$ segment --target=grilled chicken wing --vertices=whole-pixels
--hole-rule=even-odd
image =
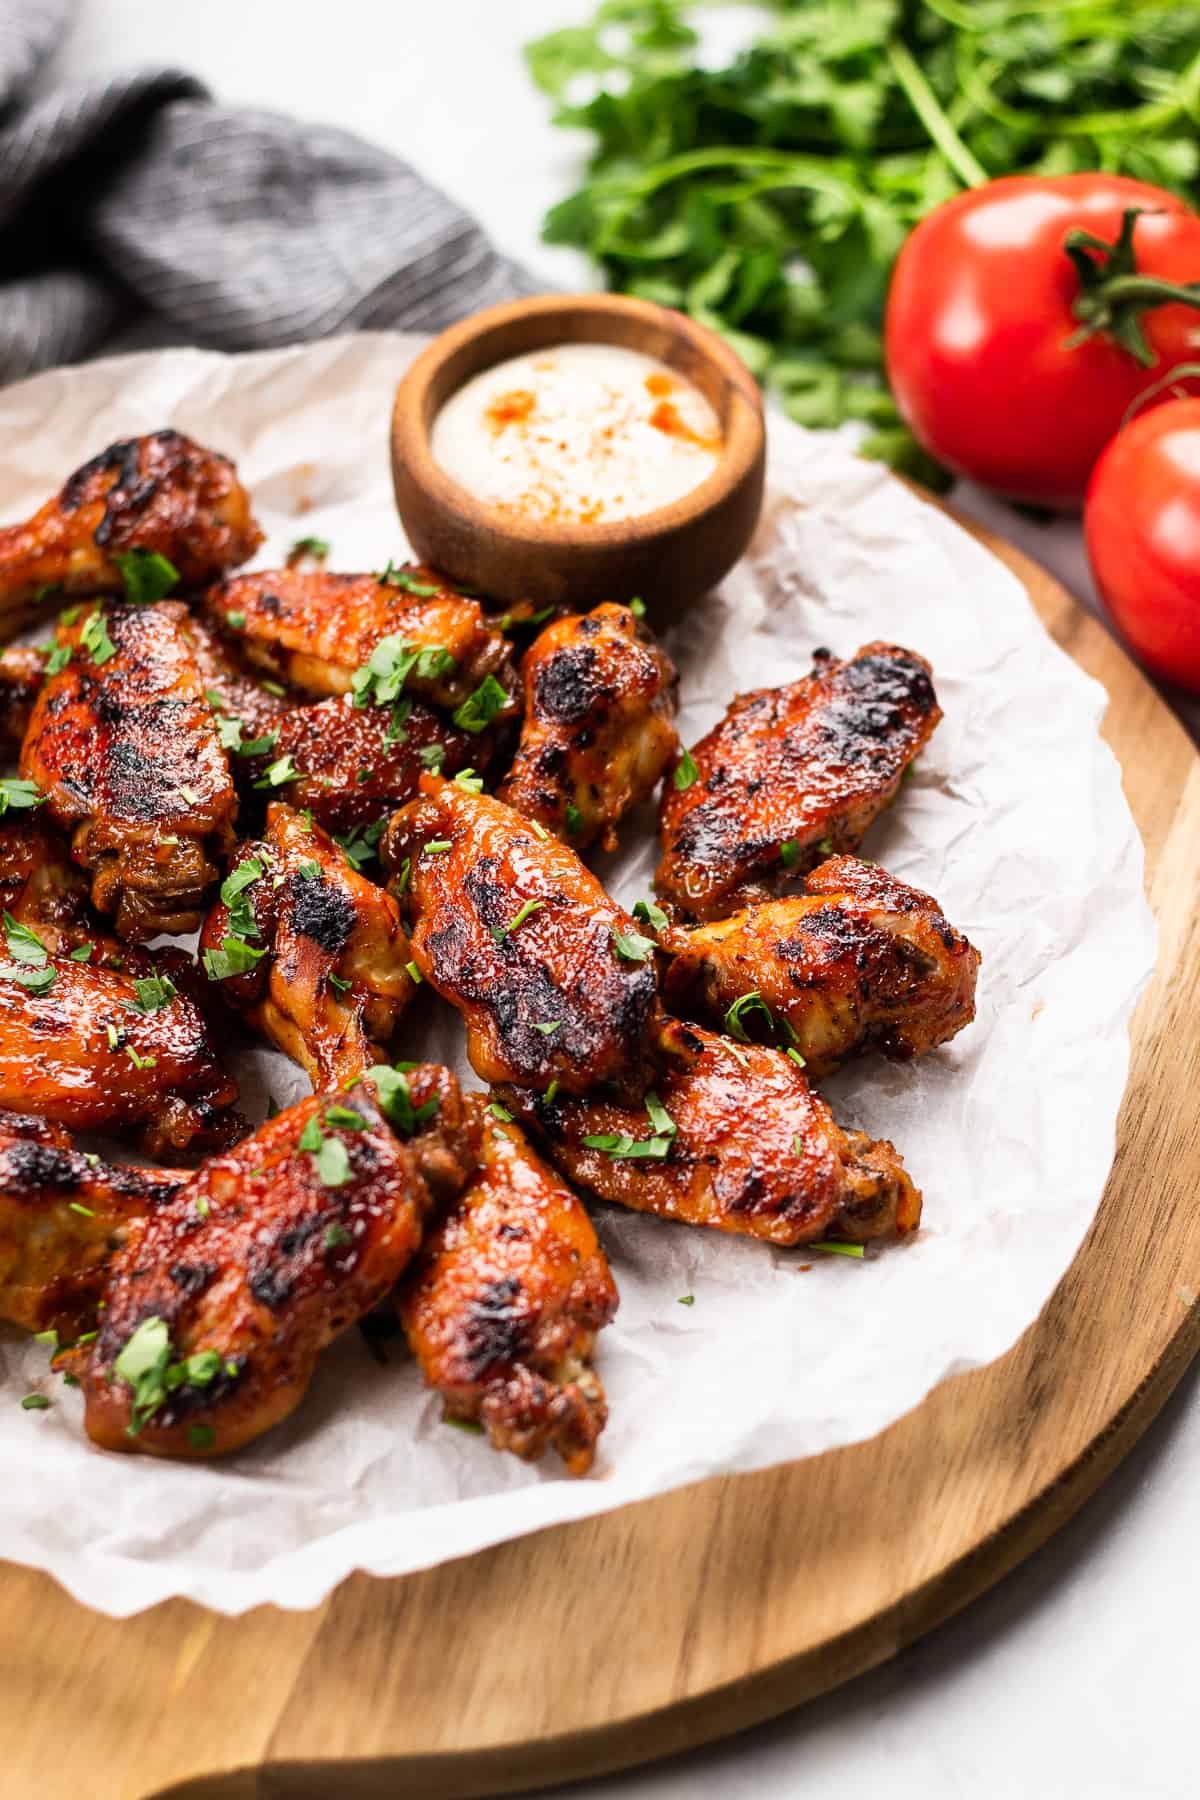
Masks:
[[[11,645],[0,654],[0,752],[16,754],[25,735],[35,700],[45,674],[46,656],[42,648],[26,645]]]
[[[404,894],[412,925],[412,953],[422,975],[465,1019],[471,1064],[483,1081],[512,1080],[540,1089],[555,1084],[572,1093],[601,1088],[630,1097],[641,1095],[647,1078],[645,1038],[658,1009],[655,968],[632,921],[569,849],[497,800],[428,774],[421,779],[419,797],[390,821],[382,852]]]
[[[126,586],[118,558],[137,550],[161,554],[175,567],[184,589],[203,586],[247,560],[263,539],[231,461],[172,430],[115,443],[76,471],[55,498],[47,502],[27,523],[0,529],[0,638],[10,638],[32,621],[47,590],[69,595],[122,594]]]
[[[723,1022],[738,1035],[769,1036],[781,1020],[788,1040],[803,1057],[811,1078],[828,1074],[852,1052],[872,1045],[897,1058],[919,1055],[954,1036],[972,1020],[979,953],[946,920],[934,900],[875,866],[849,857],[833,857],[805,877],[800,896],[772,901],[689,931],[669,927],[658,940],[672,958],[663,983],[664,999],[673,1012]]]
[[[824,1238],[860,1241],[912,1232],[920,1221],[921,1199],[892,1144],[840,1128],[794,1062],[776,1050],[752,1044],[743,1047],[707,1031],[668,1022],[662,1037],[664,1072],[645,1110],[560,1094],[550,1102],[532,1090],[503,1086],[496,1091],[506,1107],[532,1129],[557,1167],[573,1182],[631,1209],[789,1246]],[[653,1140],[654,1152],[635,1148]]]
[[[605,851],[617,848],[616,825],[629,809],[649,795],[679,747],[673,720],[678,680],[674,667],[645,627],[626,606],[604,603],[585,616],[567,616],[548,626],[533,643],[522,662],[526,712],[515,762],[497,796],[530,819],[537,819],[578,851],[598,841]]]
[[[238,1114],[230,1112],[238,1087],[217,1062],[207,1023],[194,1001],[141,955],[120,970],[48,950],[38,931],[6,920],[3,935],[6,959],[0,962],[0,1107],[28,1111],[78,1131],[137,1132],[150,1153],[181,1149],[193,1143],[225,1143],[242,1126]]]
[[[805,872],[826,852],[854,850],[879,812],[894,798],[905,771],[931,735],[941,717],[926,661],[908,650],[875,641],[843,663],[824,650],[815,653],[813,674],[790,685],[741,694],[692,753],[696,774],[683,762],[664,787],[659,820],[664,851],[655,882],[660,896],[679,915],[709,920],[766,898],[792,875]]]
[[[65,847],[35,812],[7,816],[0,824],[0,910],[19,924],[35,930],[46,950],[64,953],[95,939],[95,918],[88,903],[89,886],[85,875],[68,857]]]
[[[188,932],[199,926],[203,901],[218,872],[213,858],[232,846],[237,801],[227,762],[184,626],[184,609],[176,602],[142,606],[119,603],[92,610],[59,625],[58,643],[71,659],[46,681],[38,698],[21,754],[21,772],[48,796],[48,811],[58,824],[73,831],[72,855],[92,873],[92,899],[101,912],[114,915],[118,934],[136,942],[163,932]]]
[[[243,666],[230,647],[205,621],[191,613],[181,623],[192,653],[205,698],[227,724],[227,733],[238,742],[251,741],[270,733],[295,703],[277,682],[269,688]],[[234,721],[241,729],[233,731]]]
[[[0,1112],[0,1319],[36,1331],[56,1330],[62,1337],[76,1337],[93,1326],[111,1258],[127,1239],[130,1224],[172,1199],[189,1176],[187,1171],[107,1164],[75,1149],[66,1131],[43,1120],[18,1113]]]
[[[130,1241],[114,1260],[97,1340],[73,1363],[84,1389],[86,1431],[103,1448],[194,1458],[236,1450],[288,1416],[302,1400],[322,1348],[385,1298],[416,1250],[434,1198],[423,1171],[423,1139],[432,1139],[434,1162],[463,1163],[466,1129],[443,1121],[438,1101],[453,1082],[447,1070],[415,1069],[402,1087],[406,1117],[394,1088],[379,1093],[365,1080],[334,1096],[314,1095],[274,1118],[232,1152],[209,1160],[177,1195],[130,1232]],[[416,1127],[416,1135],[401,1139],[405,1122]]]
[[[486,620],[478,602],[460,594],[425,569],[409,568],[379,576],[329,573],[305,568],[286,568],[241,576],[219,583],[205,596],[204,607],[212,623],[236,642],[248,660],[307,695],[320,697],[351,692],[355,673],[375,659],[376,680],[364,691],[374,696],[381,682],[397,671],[397,660],[407,648],[427,652],[408,669],[403,690],[457,708],[490,675],[510,686],[511,648],[502,634]],[[516,713],[511,700],[501,710],[505,718]]]
[[[597,1332],[614,1316],[619,1296],[588,1215],[578,1198],[538,1157],[519,1128],[488,1116],[483,1119],[482,1167],[424,1243],[416,1263],[397,1291],[398,1313],[427,1385],[443,1394],[445,1416],[480,1421],[495,1447],[531,1460],[553,1445],[573,1475],[584,1475],[592,1464],[595,1443],[608,1418],[604,1391],[590,1364]]]
[[[200,948],[209,977],[220,982],[222,996],[308,1072],[316,1087],[324,1088],[359,1074],[381,1059],[375,1045],[387,1042],[416,987],[406,968],[411,952],[395,899],[352,869],[341,849],[313,822],[288,805],[276,803],[269,808],[265,838],[243,843],[201,934]]]

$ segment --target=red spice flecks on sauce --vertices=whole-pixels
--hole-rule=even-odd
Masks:
[[[652,427],[668,435],[693,444],[702,449],[715,452],[721,449],[721,439],[719,434],[705,435],[686,424],[674,403],[668,400],[661,400],[650,415],[649,423]]]
[[[654,372],[645,377],[645,387],[650,394],[658,399],[674,392],[676,383],[670,375],[660,372]]]
[[[485,410],[485,420],[495,436],[513,424],[524,424],[535,410],[536,400],[534,393],[526,389],[515,389],[495,397]]]

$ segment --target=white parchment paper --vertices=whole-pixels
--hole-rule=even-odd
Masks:
[[[1128,1015],[1153,963],[1154,926],[1142,893],[1143,854],[1112,757],[1097,735],[1105,697],[1045,636],[1015,578],[955,525],[838,442],[773,423],[768,504],[750,556],[668,641],[682,672],[684,742],[707,730],[736,690],[796,678],[822,643],[845,655],[870,638],[896,639],[930,657],[945,718],[899,803],[875,828],[863,849],[900,876],[932,891],[983,952],[978,1020],[949,1047],[909,1066],[868,1058],[825,1084],[838,1119],[894,1140],[926,1197],[917,1240],[862,1262],[786,1252],[599,1207],[596,1220],[620,1284],[621,1312],[602,1337],[598,1361],[612,1409],[594,1475],[572,1482],[550,1459],[533,1469],[440,1422],[440,1407],[399,1352],[380,1368],[353,1331],[328,1354],[300,1412],[244,1454],[206,1467],[100,1453],[82,1435],[79,1395],[46,1374],[46,1351],[12,1333],[0,1333],[0,1556],[48,1569],[80,1600],[119,1616],[179,1594],[232,1613],[262,1602],[308,1608],[354,1568],[393,1576],[706,1477],[801,1457],[877,1434],[946,1377],[997,1358],[1034,1319],[1079,1245],[1103,1191],[1127,1067]],[[385,433],[393,389],[418,340],[366,334],[310,347],[238,358],[188,350],[134,356],[47,374],[0,393],[0,520],[20,519],[108,441],[170,424],[234,456],[270,537],[258,561],[276,563],[300,534],[330,539],[335,568],[373,568],[404,552],[390,489]],[[602,873],[626,903],[647,892],[655,859],[651,814]],[[397,1054],[461,1059],[458,1021],[432,1005],[418,1024],[406,1020]],[[307,1086],[290,1064],[264,1050],[238,1073],[287,1101]],[[22,1412],[17,1402],[32,1387],[54,1396],[50,1411]]]

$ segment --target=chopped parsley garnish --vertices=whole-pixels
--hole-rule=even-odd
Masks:
[[[137,979],[134,984],[137,996],[137,1006],[141,1012],[150,1014],[168,1005],[176,996],[178,991],[174,983],[166,976],[157,975],[149,977]]]
[[[451,850],[453,846],[451,840],[431,840],[424,845],[424,851],[429,854],[439,854]]]
[[[202,1195],[196,1198],[195,1205],[197,1214],[202,1218],[207,1218],[210,1214],[210,1203],[206,1197]]]
[[[537,1021],[532,1023],[532,1028],[545,1036],[549,1037],[560,1028],[561,1020]]]
[[[827,836],[820,840],[817,846],[820,853],[825,856],[831,856],[834,852],[834,843],[831,837]]]
[[[297,873],[303,879],[307,880],[320,879],[322,872],[320,862],[316,859],[304,859],[297,866]]]
[[[529,820],[531,827],[538,839],[542,841],[548,841],[550,834],[542,824],[536,820]]]
[[[813,1250],[860,1259],[864,1258],[864,1245],[832,1240],[810,1243],[806,1248]]]
[[[292,755],[288,752],[270,765],[262,777],[255,781],[254,786],[256,790],[276,789],[289,782],[303,779],[303,773],[295,767]]]
[[[325,560],[330,553],[331,546],[328,541],[314,536],[308,536],[296,540],[291,547],[288,560],[301,558],[307,556],[319,561]]]
[[[256,738],[243,740],[242,733],[244,726],[242,720],[231,718],[219,718],[218,723],[218,736],[222,747],[239,756],[247,758],[266,754],[276,747],[279,736],[278,729],[273,729]]]
[[[412,861],[411,856],[406,856],[403,860],[399,873],[395,880],[395,893],[397,897],[403,896],[410,882]]]
[[[340,1129],[361,1130],[366,1128],[366,1121],[359,1112],[335,1102],[327,1108],[324,1117],[326,1124]]]
[[[385,732],[385,744],[391,745],[406,742],[408,735],[404,727],[412,712],[412,700],[402,698],[394,707]]]
[[[695,1302],[695,1296],[691,1294],[679,1297],[677,1304],[691,1307]]]
[[[125,1045],[127,1055],[137,1070],[157,1067],[157,1058],[153,1055],[141,1056],[132,1044]]]
[[[53,676],[60,672],[70,662],[72,655],[72,648],[68,645],[55,645],[48,655],[45,667],[46,676]]]
[[[650,1124],[656,1135],[666,1137],[675,1137],[678,1128],[656,1094],[652,1090],[647,1092],[644,1102]]]
[[[621,1134],[610,1133],[585,1136],[582,1141],[586,1147],[602,1151],[614,1159],[644,1159],[661,1160],[666,1158],[670,1151],[671,1139],[662,1135],[642,1140],[637,1140]]]
[[[223,940],[219,950],[206,949],[203,958],[205,970],[210,980],[218,981],[232,978],[251,971],[266,953],[265,948],[255,948],[237,936],[227,935]]]
[[[477,688],[452,714],[453,723],[469,733],[476,734],[483,731],[508,704],[508,694],[500,682],[489,673]]]
[[[44,1410],[48,1409],[51,1404],[50,1399],[36,1392],[25,1394],[20,1403],[22,1409],[27,1411]]]
[[[615,932],[611,935],[613,948],[619,958],[626,961],[638,963],[645,962],[656,947],[653,940],[637,932],[625,934]]]
[[[405,964],[406,972],[415,985],[421,985],[424,979],[418,966],[415,961],[411,960]]]
[[[116,654],[116,646],[108,631],[105,615],[102,609],[97,609],[86,621],[80,634],[80,646],[89,652],[94,665],[101,666]]]
[[[31,809],[46,802],[47,796],[39,792],[33,781],[12,777],[0,779],[0,817],[4,816],[10,809],[17,810]]]
[[[477,794],[482,792],[484,785],[482,777],[478,776],[473,769],[468,768],[459,772],[454,778],[454,784],[466,792]]]
[[[238,608],[226,612],[225,616],[227,624],[233,629],[239,631],[244,629],[246,624],[246,613]]]
[[[242,860],[220,885],[220,899],[228,909],[230,934],[235,937],[257,937],[260,933],[252,903],[245,890],[264,875],[264,864],[260,857],[250,857]]]
[[[384,814],[370,825],[356,826],[348,833],[335,837],[335,841],[342,850],[352,867],[357,871],[374,858],[381,838],[388,822],[388,815]]]
[[[550,1083],[545,1092],[544,1099],[544,1105],[552,1105],[558,1094],[560,1087],[560,1081],[556,1076]]]
[[[486,1108],[493,1118],[502,1123],[512,1122],[514,1115],[505,1107],[501,1103],[492,1101]]]
[[[189,805],[196,805],[199,801],[199,794],[194,788],[188,785],[180,784],[178,791],[183,800]]]
[[[378,706],[390,706],[398,699],[411,676],[427,681],[439,680],[456,667],[455,659],[444,646],[424,646],[411,642],[398,632],[382,637],[366,663],[353,673],[351,685],[355,706],[364,707],[372,703]]]
[[[298,1149],[303,1152],[315,1152],[319,1150],[323,1139],[319,1120],[314,1112],[306,1122],[298,1142]]]
[[[326,1229],[322,1240],[323,1248],[327,1251],[351,1244],[353,1240],[351,1232],[340,1222],[335,1222]]]
[[[167,558],[159,553],[136,547],[127,552],[114,553],[112,559],[121,574],[127,600],[136,604],[147,604],[159,601],[173,591],[180,579],[179,572]]]
[[[443,1414],[443,1423],[470,1434],[481,1435],[483,1431],[483,1426],[478,1420],[451,1414]]]
[[[351,1178],[351,1170],[348,1152],[343,1142],[337,1137],[325,1137],[321,1143],[316,1158],[317,1170],[323,1184],[328,1187],[339,1187],[346,1184]]]
[[[10,962],[2,967],[2,973],[34,995],[41,995],[48,991],[56,979],[56,970],[50,965],[46,948],[34,933],[16,921],[6,910],[3,914],[4,939]]]
[[[436,1115],[439,1107],[439,1098],[436,1094],[419,1106],[414,1107],[407,1069],[379,1063],[367,1071],[365,1077],[375,1087],[380,1108],[394,1127],[405,1137],[412,1136],[420,1126]]]
[[[328,977],[329,984],[337,993],[342,994],[351,990],[353,983],[331,972]]]
[[[131,1389],[133,1397],[127,1435],[136,1436],[169,1394],[182,1386],[200,1387],[209,1385],[222,1370],[222,1356],[215,1350],[203,1350],[172,1362],[170,1330],[166,1321],[155,1315],[142,1320],[115,1360],[113,1373]],[[226,1361],[224,1367],[227,1373],[237,1374],[237,1365]]]
[[[797,839],[792,838],[782,842],[780,846],[780,856],[785,867],[790,869],[796,866],[800,858],[800,847]]]
[[[787,1056],[800,1068],[803,1069],[807,1067],[806,1059],[795,1047],[789,1047],[786,1052]]]
[[[191,1448],[199,1450],[204,1450],[213,1447],[215,1440],[215,1431],[212,1425],[204,1423],[197,1423],[190,1426],[188,1432],[188,1441]]]
[[[419,752],[419,759],[423,766],[432,772],[440,774],[444,765],[446,754],[446,745],[434,743],[421,748]]]
[[[578,806],[573,802],[568,801],[565,810],[565,821],[568,834],[573,837],[578,835],[582,828],[583,822],[582,814]]]
[[[698,777],[698,770],[690,751],[683,749],[673,775],[673,782],[677,791],[684,792],[694,784]]]
[[[746,1021],[760,1015],[769,1031],[774,1031],[775,1017],[771,1008],[763,999],[759,990],[753,990],[735,999],[724,1015],[724,1026],[727,1032],[741,1043],[752,1042],[747,1026]]]
[[[644,600],[639,597],[634,597],[628,603],[628,607],[635,617],[640,620],[644,619],[646,615],[646,606]]]
[[[72,1201],[68,1203],[68,1208],[81,1216],[89,1218],[95,1217],[94,1210],[82,1203],[77,1201]]]
[[[668,924],[667,914],[652,900],[638,899],[632,910],[634,918],[645,922],[657,933],[664,929]]]
[[[108,1044],[111,1051],[119,1048],[123,1040],[122,1033],[114,1023],[108,1022],[105,1027]]]
[[[427,598],[436,596],[440,590],[438,586],[424,582],[404,568],[396,568],[390,560],[383,571],[376,574],[375,578],[381,585],[392,586],[416,597]]]
[[[544,908],[546,901],[529,899],[525,901],[511,920],[506,925],[490,927],[492,936],[498,944],[518,929],[521,924],[536,912]]]

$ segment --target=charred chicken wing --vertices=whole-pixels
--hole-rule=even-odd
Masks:
[[[93,1327],[111,1257],[126,1242],[131,1224],[170,1200],[188,1178],[188,1172],[107,1164],[74,1148],[68,1134],[60,1127],[26,1115],[0,1111],[0,1319],[38,1332],[50,1330],[72,1338]]]
[[[539,821],[579,851],[598,841],[604,850],[616,849],[616,824],[634,806],[649,795],[679,746],[673,722],[678,675],[646,626],[625,606],[605,603],[586,615],[565,617],[548,626],[532,644],[522,663],[526,713],[516,759],[497,796],[527,817]]]
[[[550,1444],[559,1452],[573,1476],[587,1473],[608,1414],[604,1391],[590,1364],[597,1332],[615,1315],[617,1289],[588,1215],[578,1198],[537,1156],[519,1128],[488,1116],[483,1119],[482,1167],[425,1242],[396,1296],[400,1317],[427,1384],[442,1393],[446,1416],[480,1421],[496,1447],[533,1460]]]
[[[600,1088],[632,1098],[641,1094],[647,1080],[645,1038],[658,1007],[652,946],[569,848],[492,797],[427,774],[420,782],[420,796],[391,820],[382,849],[412,919],[412,954],[422,975],[465,1019],[471,1064],[483,1081],[512,1080],[540,1089],[555,1085],[575,1094]]]
[[[659,818],[664,851],[655,882],[660,896],[678,915],[708,920],[769,897],[782,883],[812,867],[823,853],[853,851],[878,813],[894,798],[906,770],[931,735],[941,717],[926,661],[908,650],[875,641],[844,663],[825,651],[816,652],[812,674],[790,685],[741,694],[665,785]]]
[[[175,1196],[137,1227],[114,1260],[98,1337],[73,1365],[84,1387],[86,1431],[102,1448],[195,1458],[237,1450],[288,1416],[302,1400],[322,1349],[385,1298],[416,1250],[434,1196],[422,1171],[422,1137],[440,1140],[435,1157],[452,1163],[463,1155],[453,1126],[442,1121],[438,1101],[451,1079],[447,1072],[417,1069],[378,1090],[366,1080],[334,1096],[314,1095],[271,1120],[232,1152],[211,1159]]]
[[[41,648],[25,645],[12,645],[0,653],[0,751],[16,755],[28,727],[34,704],[45,674],[46,654]]]
[[[232,462],[170,429],[146,436],[115,443],[76,471],[61,490],[26,523],[0,529],[0,637],[9,638],[30,623],[48,590],[65,595],[123,594],[126,590],[130,556],[149,553],[167,559],[185,589],[205,586],[248,559],[262,539]]]
[[[872,1045],[895,1057],[916,1056],[948,1040],[972,1021],[979,953],[949,925],[934,900],[875,866],[849,857],[833,857],[804,879],[800,896],[773,901],[690,931],[670,927],[658,941],[673,956],[664,980],[664,999],[673,1012],[711,1019],[739,1037],[771,1037],[780,1026],[787,1042],[803,1056],[810,1077],[826,1075],[854,1051]]]
[[[312,698],[353,692],[364,701],[391,705],[405,691],[457,709],[483,687],[470,718],[492,707],[490,717],[514,715],[516,708],[509,695],[511,651],[506,638],[487,621],[477,601],[463,596],[426,570],[411,568],[374,575],[339,574],[299,567],[253,573],[224,581],[211,589],[203,601],[210,621],[236,643],[248,660]]]
[[[72,855],[92,876],[92,899],[100,912],[113,915],[119,936],[138,942],[163,932],[185,933],[199,926],[202,905],[219,872],[214,859],[232,846],[237,799],[212,710],[205,696],[178,602],[141,606],[120,603],[89,610],[59,626],[58,645],[71,656],[42,686],[22,751],[20,771],[48,796],[47,810],[58,824],[72,831]]]
[[[45,950],[64,953],[93,941],[96,921],[88,902],[89,885],[82,871],[70,860],[65,847],[37,813],[10,814],[0,822],[0,909],[7,918],[35,930]]]
[[[237,1096],[236,1085],[217,1062],[207,1023],[196,1005],[166,974],[144,972],[151,965],[141,957],[120,970],[49,950],[37,932],[6,915],[3,926],[4,959],[0,961],[0,1107],[27,1111],[78,1131],[137,1132],[150,1153],[181,1149],[192,1143],[225,1143],[241,1123],[229,1110]]]
[[[412,956],[397,904],[389,894],[357,873],[322,829],[295,809],[277,802],[269,808],[265,838],[242,844],[201,934],[200,950],[209,978],[220,983],[222,996],[277,1046],[305,1068],[318,1089],[360,1074],[381,1058],[375,1046],[387,1042],[416,987],[406,967]]]
[[[642,1109],[560,1094],[551,1101],[531,1090],[504,1086],[496,1090],[505,1107],[529,1126],[566,1177],[606,1200],[640,1211],[789,1246],[824,1238],[859,1241],[912,1232],[920,1221],[921,1199],[892,1144],[841,1129],[795,1063],[778,1050],[753,1044],[741,1046],[721,1036],[670,1021],[663,1034],[664,1072]]]

